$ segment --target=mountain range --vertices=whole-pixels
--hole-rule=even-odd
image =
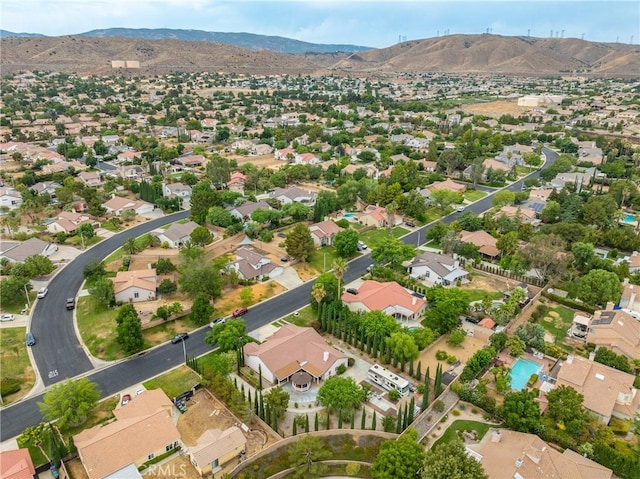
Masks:
[[[228,35],[247,35],[244,41],[250,41],[251,48],[208,41],[189,41],[178,39],[155,39],[109,36],[119,29],[108,29],[109,35],[95,31],[88,35],[53,37],[7,37],[2,32],[0,66],[3,72],[22,70],[43,70],[73,72],[84,74],[112,74],[112,60],[138,61],[141,67],[134,73],[144,75],[167,73],[171,71],[210,71],[247,74],[357,74],[366,75],[439,72],[454,73],[477,73],[536,76],[554,76],[566,74],[607,77],[640,77],[640,46],[618,43],[591,42],[573,38],[508,37],[488,34],[474,35],[450,35],[399,43],[386,48],[325,53],[312,52],[304,48],[305,54],[282,53],[283,47],[278,47],[278,39],[297,42],[293,40],[247,34],[223,34]],[[166,30],[166,34],[189,31]],[[150,30],[154,35],[164,30]]]
[[[81,36],[103,38],[119,37],[152,40],[172,39],[195,42],[211,42],[232,45],[251,50],[269,50],[284,53],[296,54],[311,53],[357,52],[371,49],[370,47],[353,45],[333,44],[316,44],[278,36],[271,36],[248,33],[236,33],[214,32],[199,30],[169,29],[163,28],[159,29],[110,28],[88,31],[77,35]],[[0,37],[42,37],[45,35],[29,33],[17,33],[0,30]]]

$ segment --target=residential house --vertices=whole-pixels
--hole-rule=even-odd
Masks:
[[[538,226],[541,222],[536,216],[536,211],[531,208],[520,206],[515,206],[505,205],[496,212],[495,217],[497,218],[502,217],[506,217],[510,219],[515,219],[519,220],[522,224],[531,224],[534,228]]]
[[[455,255],[453,256],[428,252],[424,252],[417,255],[407,266],[407,270],[412,278],[424,279],[435,285],[440,285],[449,286],[468,278],[468,273],[465,269],[460,267],[459,261]]]
[[[333,240],[338,232],[343,231],[343,228],[339,227],[336,223],[331,220],[326,220],[321,222],[315,223],[309,226],[309,230],[314,243],[315,247],[330,246],[333,244]]]
[[[30,456],[29,450],[25,448],[9,450],[0,451],[0,479],[34,479],[39,477],[36,473],[32,460]]]
[[[143,215],[153,212],[155,208],[153,204],[142,200],[134,200],[127,198],[117,196],[113,196],[110,200],[106,201],[102,206],[106,209],[107,213],[112,214],[119,217],[123,211],[128,210],[135,211],[136,214]]]
[[[42,181],[44,182],[39,182],[31,186],[30,189],[40,195],[46,194],[53,198],[57,197],[55,192],[56,188],[60,188],[62,186],[58,183],[53,181]]]
[[[623,419],[631,419],[637,414],[640,401],[640,396],[633,385],[635,377],[629,374],[591,360],[577,356],[569,355],[561,365],[557,375],[556,386],[570,386],[584,397],[583,406],[599,418],[603,424],[608,424],[612,417],[617,417]]]
[[[29,257],[39,255],[48,257],[58,250],[57,244],[46,242],[38,238],[31,238],[23,242],[11,241],[4,241],[0,242],[0,258],[5,258],[10,262],[23,262]]]
[[[168,228],[157,235],[157,237],[164,246],[165,242],[170,248],[179,248],[191,239],[190,235],[199,225],[192,221],[185,223],[174,223]]]
[[[115,421],[85,430],[72,437],[89,479],[103,479],[132,465],[136,468],[149,461],[181,446],[181,436],[175,424],[177,420],[175,406],[162,390],[147,390],[132,398],[129,403],[114,410]]]
[[[267,277],[272,278],[281,275],[283,271],[283,267],[274,263],[267,257],[265,252],[259,250],[248,246],[243,246],[236,251],[236,261],[229,264],[229,268],[236,270],[243,280],[261,280]]]
[[[558,173],[554,179],[550,183],[552,188],[555,188],[560,191],[565,185],[570,184],[575,185],[576,192],[580,192],[583,186],[588,186],[594,178],[604,176],[603,174],[597,171],[595,167],[587,168],[581,171]]]
[[[250,221],[251,215],[254,211],[259,209],[268,210],[272,209],[270,205],[264,201],[254,202],[248,201],[243,204],[239,206],[227,207],[227,208],[233,216],[240,219],[244,222]]]
[[[397,226],[403,223],[403,218],[401,214],[388,214],[386,209],[383,207],[375,205],[368,205],[364,210],[355,216],[358,222],[367,226],[372,226],[378,228],[390,226]]]
[[[554,189],[546,188],[538,188],[529,190],[529,199],[538,201],[546,203],[554,191]]]
[[[628,260],[629,266],[629,272],[631,273],[635,273],[639,271],[640,271],[640,255],[637,251],[633,251]]]
[[[435,191],[442,190],[442,189],[460,193],[464,193],[466,190],[466,186],[462,184],[454,182],[454,181],[448,178],[443,181],[438,181],[431,184],[426,187],[431,190],[432,194]]]
[[[309,388],[313,382],[319,382],[337,374],[337,369],[342,365],[347,366],[347,356],[329,345],[313,328],[305,328],[290,324],[286,324],[278,329],[275,333],[260,344],[252,342],[245,345],[243,349],[245,364],[256,372],[261,371],[263,377],[271,383],[276,384],[292,380],[296,388],[303,391]]]
[[[280,201],[283,205],[291,203],[298,202],[313,206],[315,203],[317,195],[315,192],[308,190],[303,190],[295,185],[288,188],[276,188],[270,196]]]
[[[602,149],[596,146],[595,142],[589,141],[587,142],[578,142],[579,149],[577,154],[578,156],[578,162],[586,162],[591,163],[594,165],[600,165],[603,161],[604,157]]]
[[[233,172],[230,176],[230,180],[226,184],[227,189],[230,191],[236,192],[244,195],[244,189],[247,178],[247,176],[240,172]]]
[[[189,447],[188,454],[191,463],[196,469],[201,476],[215,475],[226,464],[231,460],[235,460],[246,452],[247,440],[238,426],[232,426],[224,430],[218,429],[208,429],[198,438],[196,446]]]
[[[277,160],[287,161],[291,162],[295,160],[296,153],[295,149],[291,148],[283,148],[285,149],[275,150],[274,153],[274,158]]]
[[[119,153],[114,161],[114,163],[126,162],[131,162],[135,160],[136,158],[140,158],[142,154],[141,152],[133,151],[123,151]]]
[[[0,208],[6,208],[10,210],[16,209],[20,207],[23,201],[20,192],[10,187],[0,187]]]
[[[185,167],[198,167],[203,165],[207,162],[206,158],[202,155],[189,155],[176,158],[175,162]]]
[[[421,159],[416,161],[416,164],[420,165],[420,163],[423,167],[423,170],[427,172],[435,172],[437,168],[437,163],[438,162]]]
[[[479,443],[466,446],[467,453],[481,464],[487,476],[493,479],[548,479],[552,478],[591,479],[610,479],[614,476],[611,470],[567,448],[562,453],[542,440],[537,435],[504,429],[492,429],[487,432]]]
[[[640,286],[631,284],[626,277],[623,283],[623,291],[618,305],[625,311],[631,314],[635,319],[640,319]]]
[[[358,290],[358,294],[344,293],[341,298],[350,310],[356,312],[367,312],[377,310],[381,311],[402,321],[417,320],[421,317],[426,307],[426,301],[423,296],[404,288],[395,282],[386,282],[382,283],[374,280],[367,280],[362,283]]]
[[[116,276],[112,280],[114,287],[115,300],[124,303],[132,303],[156,299],[157,279],[157,274],[155,269],[145,269],[141,270],[119,271]]]
[[[127,180],[137,180],[142,179],[148,176],[146,172],[142,166],[138,165],[128,165],[124,166],[120,166],[113,170],[108,171],[105,175],[114,178],[121,178]]]
[[[93,172],[83,171],[78,174],[76,178],[86,187],[100,187],[103,183],[101,175],[97,172]]]
[[[190,206],[190,203],[192,192],[191,186],[178,182],[174,183],[163,183],[162,188],[163,196],[169,198],[180,198],[182,202],[182,208],[187,210]]]
[[[63,211],[53,218],[48,222],[46,227],[48,232],[53,233],[57,233],[61,232],[67,234],[67,235],[75,233],[78,228],[85,223],[96,225],[98,223],[94,222],[87,214]]]
[[[294,161],[296,164],[315,165],[321,162],[320,158],[312,153],[303,153],[295,155]]]
[[[586,325],[584,313],[576,313],[571,330],[573,337],[584,338],[585,342],[594,344],[596,348],[604,347],[618,354],[623,355],[632,360],[640,357],[640,322],[623,310],[613,310],[613,304],[609,302],[608,309],[596,311],[592,318],[587,318]]]
[[[463,230],[459,234],[460,241],[464,243],[470,243],[476,245],[479,249],[479,253],[490,258],[495,258],[499,256],[500,252],[497,247],[497,240],[488,233],[482,230],[472,232]]]

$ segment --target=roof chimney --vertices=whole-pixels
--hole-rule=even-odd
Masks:
[[[613,302],[610,301],[606,303],[606,307],[605,310],[608,311],[613,311],[615,306]]]
[[[574,356],[572,355],[568,355],[566,360],[567,364],[572,364],[573,362]]]
[[[417,297],[413,296],[412,299],[412,305],[416,305],[417,301]]]
[[[328,351],[324,351],[323,354],[323,360],[324,362],[328,361],[329,357],[329,353]]]
[[[491,441],[493,443],[499,443],[501,439],[501,434],[499,430],[494,430],[496,429],[492,430]]]

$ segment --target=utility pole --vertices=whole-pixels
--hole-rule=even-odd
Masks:
[[[30,305],[30,300],[27,288],[25,283],[24,288],[24,289],[26,297],[27,303],[27,307],[30,308],[31,304]]]

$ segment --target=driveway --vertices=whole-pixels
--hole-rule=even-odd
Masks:
[[[293,267],[289,266],[284,266],[282,274],[271,279],[284,287],[288,290],[293,289],[303,284],[303,282],[298,275],[296,271]]]

